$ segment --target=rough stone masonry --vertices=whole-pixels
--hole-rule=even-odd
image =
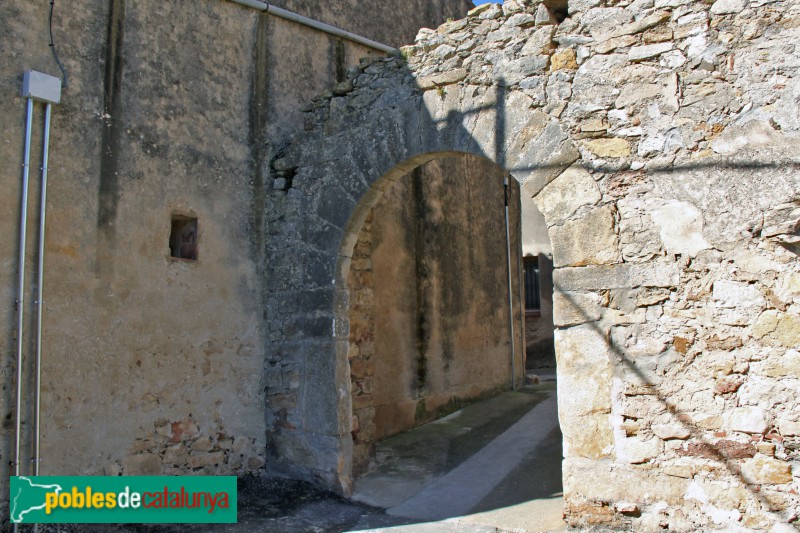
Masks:
[[[564,487],[566,519],[573,526],[600,524],[643,531],[697,529],[795,531],[800,517],[800,99],[800,3],[789,0],[570,0],[566,19],[536,0],[508,0],[502,5],[480,5],[465,18],[421,33],[399,56],[365,63],[306,109],[305,131],[272,164],[274,187],[268,198],[268,302],[270,351],[279,363],[299,369],[299,381],[314,383],[314,401],[299,401],[296,390],[278,385],[266,390],[273,452],[293,472],[348,490],[352,455],[346,282],[352,251],[365,217],[387,186],[421,164],[452,153],[469,153],[490,159],[514,175],[545,216],[554,250],[554,299],[560,418],[564,439]]]

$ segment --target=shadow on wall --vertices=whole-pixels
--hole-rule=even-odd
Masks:
[[[387,186],[380,200],[366,217],[354,249],[348,281],[350,300],[350,349],[348,355],[352,377],[354,472],[364,471],[373,441],[393,435],[448,414],[475,400],[511,386],[506,255],[507,251],[503,199],[505,173],[490,161],[470,155],[444,157],[428,162]],[[511,249],[519,249],[519,202],[511,202]],[[518,280],[519,257],[515,251],[512,279]],[[519,197],[516,184],[512,182],[512,198]]]
[[[594,177],[577,162],[582,156],[558,119],[532,108],[529,99],[501,77],[481,89],[461,83],[467,72],[415,76],[401,58],[389,58],[378,68],[367,64],[355,80],[353,94],[317,101],[309,116],[309,133],[304,146],[293,146],[276,165],[294,171],[293,187],[275,191],[271,199],[274,218],[269,233],[281,236],[271,245],[268,301],[308,295],[317,305],[270,317],[280,334],[271,348],[301,369],[303,391],[269,390],[271,396],[289,395],[298,407],[273,428],[276,461],[298,458],[293,473],[313,478],[346,493],[350,488],[352,470],[350,334],[354,329],[347,312],[355,295],[347,290],[347,279],[358,258],[355,249],[369,216],[397,181],[428,162],[451,155],[470,154],[491,160],[519,180],[524,195],[536,197],[568,169],[584,177],[597,191],[596,198],[576,206],[567,216],[549,225],[553,244],[555,312],[577,309],[569,320],[556,320],[559,402],[565,445],[565,496],[572,525],[587,520],[622,523],[631,517],[610,507],[626,491],[614,480],[623,472],[636,480],[633,488],[657,479],[665,493],[678,490],[665,472],[638,468],[667,451],[720,461],[734,480],[743,484],[752,498],[765,502],[756,485],[748,481],[723,446],[709,440],[708,433],[661,390],[668,382],[642,369],[643,362],[612,337],[611,326],[628,325],[643,317],[615,301],[616,294],[665,298],[686,287],[681,275],[691,262],[662,250],[643,260],[624,262],[620,250],[617,206],[645,177],[719,169],[786,169],[786,161],[690,160],[684,164],[652,160],[642,172],[629,171],[614,155],[590,161],[592,173],[603,176],[602,186],[613,190],[604,197]],[[650,458],[630,460],[624,447],[635,433],[634,424],[617,424],[614,401],[630,392],[630,397],[647,397],[676,420],[677,437],[649,438],[658,450]],[[692,363],[676,335],[676,372]],[[612,238],[596,233],[595,217],[601,217]],[[596,474],[608,476],[591,486],[583,482]],[[328,461],[316,461],[323,449]],[[760,229],[752,237],[767,237]],[[635,414],[646,419],[647,410]]]

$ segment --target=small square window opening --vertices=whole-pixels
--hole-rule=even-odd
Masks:
[[[173,215],[171,222],[171,231],[169,240],[170,254],[172,258],[194,261],[198,259],[198,219],[181,215]]]

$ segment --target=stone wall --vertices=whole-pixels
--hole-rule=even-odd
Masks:
[[[41,468],[42,474],[241,473],[261,471],[266,454],[265,387],[278,379],[291,386],[294,378],[290,368],[276,377],[269,364],[263,297],[264,195],[265,165],[277,145],[303,126],[299,103],[341,80],[346,70],[374,51],[225,1],[81,0],[55,4],[52,35],[70,78],[53,113],[46,241]],[[7,479],[13,452],[14,428],[16,263],[25,103],[20,96],[22,74],[27,68],[60,75],[47,42],[49,3],[13,1],[0,5],[0,29],[5,47],[0,62],[0,115],[3,123],[0,216],[7,237],[0,245],[0,319],[6,331],[0,340],[2,439],[2,478]],[[420,24],[437,24],[445,19],[397,17],[389,24],[375,17],[362,18],[347,27],[380,40],[412,38]],[[36,106],[29,222],[27,282],[35,279],[34,273],[43,105]],[[172,258],[169,245],[172,218],[197,218],[197,261]],[[29,472],[33,368],[25,364],[22,472]],[[308,4],[306,14],[337,24],[366,6],[372,13],[387,2],[337,2],[337,15]],[[33,284],[25,296],[27,361],[32,361]],[[462,0],[433,2],[443,18],[452,9],[465,13]],[[5,481],[0,484],[0,508],[7,504]]]
[[[800,8],[794,1],[722,0],[713,3],[682,0],[572,0],[562,22],[539,2],[511,0],[474,9],[469,17],[423,33],[401,56],[365,64],[349,73],[354,90],[316,99],[308,112],[307,132],[274,165],[295,171],[293,185],[268,199],[275,214],[269,231],[286,239],[268,250],[272,272],[284,274],[281,285],[267,288],[276,303],[312,276],[329,291],[319,312],[301,303],[282,315],[271,314],[273,346],[287,359],[322,353],[329,366],[324,377],[301,365],[303,378],[315,384],[317,403],[301,405],[294,418],[335,420],[315,433],[275,431],[275,443],[298,473],[307,472],[330,484],[347,483],[351,402],[337,388],[350,381],[346,362],[348,323],[336,310],[348,299],[342,281],[361,224],[389,180],[444,153],[465,152],[488,158],[514,174],[545,216],[554,250],[554,299],[560,418],[564,440],[564,487],[567,521],[572,525],[606,524],[640,531],[750,528],[784,530],[798,520],[798,335],[800,320],[798,233],[800,198],[798,95]],[[289,249],[303,257],[302,265],[289,268]],[[301,329],[303,341],[288,335]]]
[[[439,418],[479,398],[511,386],[510,332],[508,320],[506,250],[503,198],[503,172],[492,163],[472,156],[440,158],[424,165],[390,185],[367,217],[355,245],[347,285],[351,296],[349,361],[352,380],[354,471],[365,470],[375,441]],[[511,278],[519,280],[519,201],[510,204],[511,232],[514,267]],[[522,347],[521,316],[516,316],[516,347]],[[512,198],[519,198],[518,188],[512,186]]]

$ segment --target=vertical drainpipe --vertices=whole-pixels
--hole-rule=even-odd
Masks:
[[[22,196],[20,222],[20,245],[18,283],[17,318],[17,364],[16,413],[14,471],[16,476],[20,476],[22,403],[23,391],[22,385],[24,354],[24,306],[28,200],[30,167],[30,154],[34,100],[46,103],[45,116],[45,128],[43,146],[41,197],[40,204],[38,256],[37,261],[36,338],[35,342],[36,372],[36,381],[34,393],[35,409],[33,467],[34,475],[39,475],[39,441],[41,366],[41,336],[43,315],[42,310],[44,259],[46,192],[48,172],[50,130],[52,111],[52,104],[60,102],[61,90],[61,79],[34,71],[26,71],[23,77],[22,96],[27,99],[27,112],[24,151]],[[18,531],[18,524],[14,524],[14,532]]]
[[[35,421],[34,428],[35,432],[33,454],[34,475],[39,476],[40,430],[41,381],[42,335],[43,313],[43,288],[45,240],[46,201],[48,170],[50,131],[52,110],[52,104],[47,101],[45,111],[45,119],[42,166],[42,175],[38,245],[37,294],[36,303],[36,330],[35,353],[36,360],[35,399]]]
[[[16,361],[17,369],[16,376],[17,380],[16,387],[16,413],[14,471],[16,476],[20,475],[21,422],[22,398],[22,374],[24,341],[23,337],[24,329],[24,304],[27,221],[30,157],[33,104],[32,98],[28,97],[24,149],[23,174],[21,206],[19,242],[18,278],[17,317],[17,354]]]

